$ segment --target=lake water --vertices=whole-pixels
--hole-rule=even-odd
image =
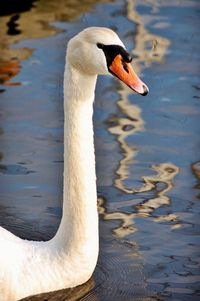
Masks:
[[[100,254],[98,264],[92,279],[81,287],[29,298],[25,300],[76,300],[131,301],[163,300],[168,301],[196,301],[200,299],[200,142],[200,2],[196,0],[174,0],[80,1],[56,1],[51,0],[27,1],[25,6],[17,7],[9,0],[7,6],[0,5],[0,200],[0,219],[1,225],[16,234],[27,239],[46,240],[54,235],[59,224],[62,212],[63,132],[63,95],[62,88],[65,52],[67,42],[71,37],[82,29],[89,26],[108,26],[116,31],[134,56],[133,66],[150,88],[150,92],[145,98],[135,94],[113,77],[99,77],[97,86],[94,119],[99,213],[100,219]]]

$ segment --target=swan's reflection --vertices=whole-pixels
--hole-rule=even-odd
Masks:
[[[94,287],[95,285],[94,281],[92,278],[84,284],[75,288],[67,289],[46,293],[41,294],[25,298],[24,298],[19,301],[36,301],[47,300],[49,301],[62,300],[60,299],[64,300],[74,301],[79,300],[85,297]],[[96,295],[92,294],[93,300],[95,300],[95,296]]]

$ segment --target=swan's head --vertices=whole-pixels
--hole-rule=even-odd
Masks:
[[[145,96],[148,92],[148,88],[135,73],[131,65],[132,57],[126,50],[124,45],[115,32],[110,29],[101,27],[91,27],[84,30],[71,39],[68,44],[67,55],[68,60],[70,64],[81,72],[89,74],[111,74],[117,77],[133,90],[138,93]]]

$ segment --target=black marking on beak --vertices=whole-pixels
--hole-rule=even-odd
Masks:
[[[131,54],[126,51],[122,46],[116,45],[106,45],[99,43],[97,43],[97,47],[103,50],[104,53],[107,61],[107,63],[108,69],[111,65],[116,56],[120,54],[122,57],[122,63],[124,62],[124,68],[126,71],[126,65],[125,63],[129,63],[131,62],[133,58]]]
[[[143,85],[144,92],[140,94],[143,96],[146,96],[147,95],[149,91],[145,85]]]

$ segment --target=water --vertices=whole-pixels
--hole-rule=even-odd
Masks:
[[[138,300],[194,301],[199,300],[199,290],[200,282],[199,263],[200,161],[199,148],[200,116],[199,47],[200,43],[199,28],[200,3],[196,0],[154,1],[148,0],[132,1],[82,1],[80,6],[79,1],[59,1],[59,6],[52,1],[33,1],[32,6],[13,12],[1,9],[0,28],[1,36],[0,83],[0,215],[1,225],[20,236],[29,239],[47,239],[53,236],[59,224],[62,203],[63,141],[63,125],[62,96],[63,66],[66,44],[70,37],[85,27],[96,25],[111,27],[117,31],[129,50],[133,49],[135,69],[149,86],[150,94],[144,98],[134,94],[126,87],[111,77],[100,77],[97,86],[94,118],[99,212],[100,216],[100,257],[93,277],[89,282],[78,288],[27,298],[27,300],[95,300],[109,301]]]

